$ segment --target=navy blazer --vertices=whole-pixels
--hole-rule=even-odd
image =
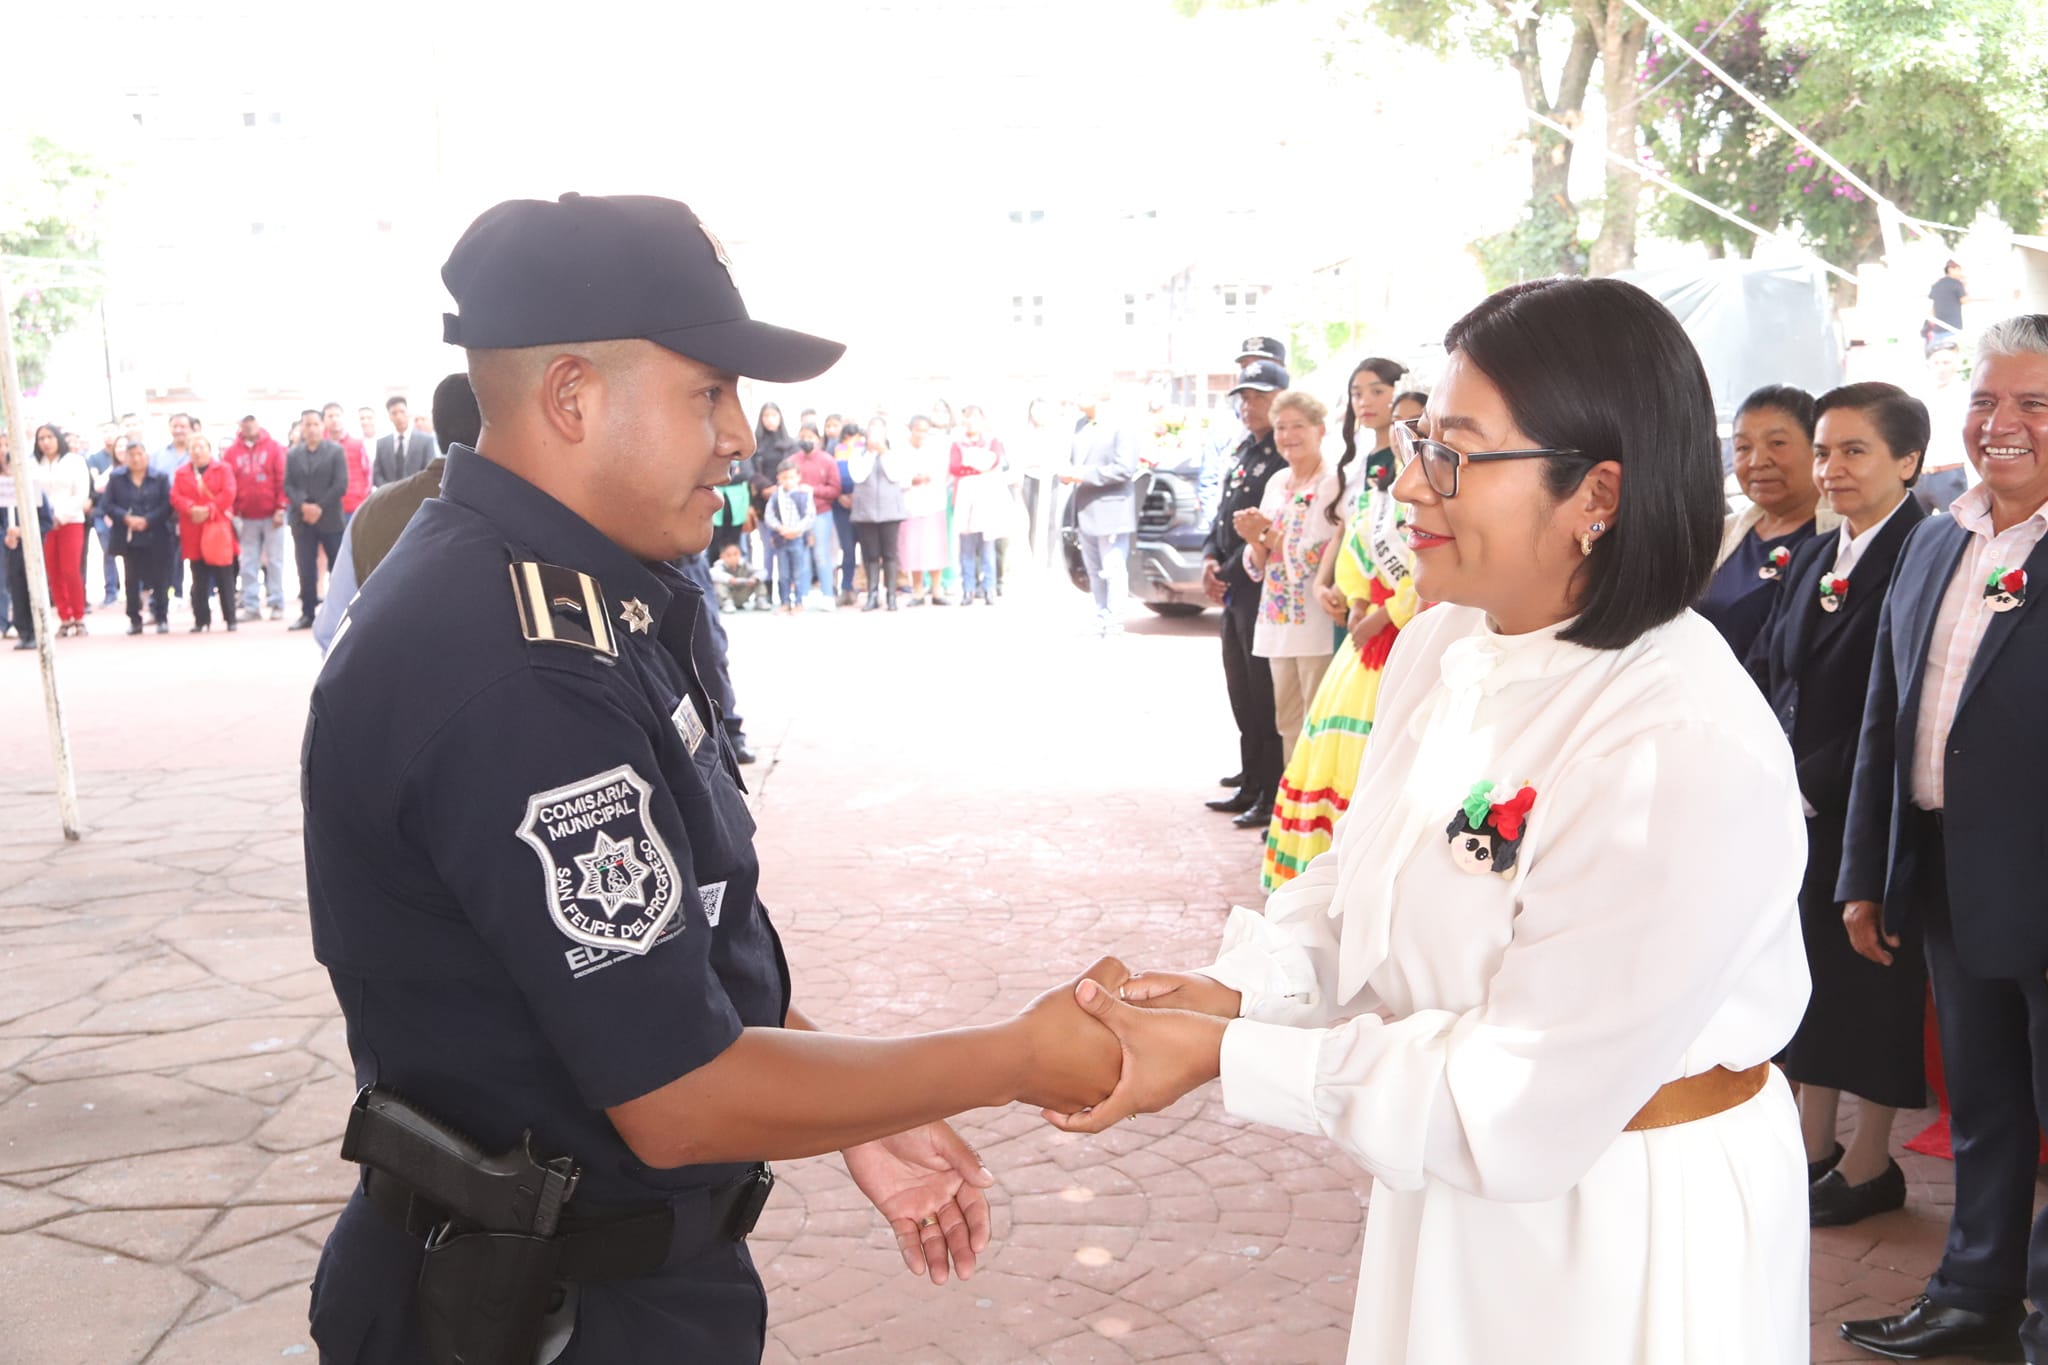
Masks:
[[[2048,769],[2048,719],[2042,707],[2048,660],[2048,541],[2044,539],[2024,565],[2036,590],[2031,601],[1993,617],[1966,677],[1944,761],[1946,880],[1953,938],[1965,968],[1984,978],[2040,976],[2048,966],[2048,806],[2038,799],[2039,776]],[[1905,902],[1919,875],[1924,849],[1905,831],[1926,661],[1940,604],[1973,537],[1948,515],[1929,517],[1908,537],[1882,611],[1849,807],[1842,868],[1835,893],[1840,901],[1883,901],[1886,931],[1897,932],[1913,907]]]
[[[173,519],[169,478],[161,473],[147,473],[140,488],[135,484],[127,469],[114,472],[101,496],[98,510],[112,521],[108,549],[117,556],[139,550],[164,548]],[[143,532],[131,532],[123,518],[131,515],[146,518],[148,525]]]
[[[1881,612],[1900,553],[1910,533],[1927,515],[1911,493],[1873,537],[1852,568],[1850,590],[1834,613],[1822,609],[1819,585],[1824,566],[1833,564],[1841,540],[1837,531],[1811,537],[1795,550],[1768,618],[1746,662],[1791,743],[1801,793],[1820,816],[1840,820],[1848,806]]]

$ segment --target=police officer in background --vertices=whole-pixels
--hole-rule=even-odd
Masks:
[[[1272,356],[1286,354],[1279,343],[1269,338],[1251,338],[1245,344],[1247,357],[1231,393],[1247,431],[1224,478],[1219,505],[1204,550],[1204,586],[1210,598],[1224,606],[1221,634],[1224,672],[1232,713],[1240,734],[1240,771],[1221,785],[1239,787],[1230,797],[1206,802],[1210,810],[1233,814],[1236,827],[1266,830],[1286,761],[1275,720],[1273,681],[1265,661],[1254,656],[1251,649],[1262,585],[1248,574],[1243,562],[1245,543],[1233,527],[1236,512],[1260,506],[1269,479],[1286,465],[1274,445],[1270,409],[1274,394],[1290,386],[1289,372]]]
[[[325,1362],[748,1362],[763,1351],[766,1299],[744,1242],[770,1181],[761,1162],[841,1150],[852,1178],[889,1220],[911,1273],[969,1275],[988,1240],[987,1173],[942,1117],[1015,1100],[1068,1111],[1103,1099],[1119,1074],[1119,1045],[1059,987],[1002,1024],[882,1041],[819,1033],[796,1006],[778,936],[757,896],[758,869],[738,768],[692,655],[709,604],[671,563],[706,546],[731,468],[753,445],[736,390],[741,374],[777,383],[815,378],[840,356],[840,345],[750,320],[716,238],[674,200],[570,196],[499,204],[471,224],[442,271],[457,304],[445,337],[463,348],[484,425],[476,448],[451,448],[441,484],[348,610],[314,689],[302,750],[305,849],[313,940],[344,1014],[361,1096],[343,1152],[364,1163],[364,1180],[329,1236],[313,1286],[311,1324]],[[440,1159],[470,1146],[498,1161]]]

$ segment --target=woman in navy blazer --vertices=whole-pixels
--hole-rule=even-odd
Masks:
[[[1793,553],[1778,597],[1747,661],[1792,744],[1807,815],[1809,859],[1799,901],[1813,987],[1806,1015],[1781,1062],[1797,1085],[1809,1167],[1811,1219],[1815,1226],[1841,1225],[1904,1205],[1904,1175],[1888,1154],[1894,1111],[1924,1103],[1923,1029],[1925,970],[1917,936],[1904,936],[1885,964],[1866,959],[1852,948],[1836,896],[1850,793],[1881,611],[1902,546],[1926,513],[1911,495],[1930,435],[1926,406],[1891,384],[1867,383],[1838,388],[1818,399],[1813,476],[1829,506],[1844,519],[1839,532],[1810,538]],[[1838,1098],[1845,1089],[1859,1098],[1858,1128],[1846,1153],[1835,1140]]]

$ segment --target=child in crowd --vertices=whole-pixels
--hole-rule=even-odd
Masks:
[[[810,489],[803,486],[801,473],[795,461],[785,461],[777,472],[777,488],[767,499],[763,517],[774,553],[776,582],[780,597],[780,611],[791,615],[802,610],[803,596],[809,584],[810,568],[809,539],[817,514]]]
[[[723,613],[745,610],[760,591],[762,584],[760,576],[745,560],[738,542],[732,541],[724,545],[718,557],[710,567],[710,575],[717,589],[719,610]]]

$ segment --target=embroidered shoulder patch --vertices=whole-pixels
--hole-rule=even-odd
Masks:
[[[651,786],[628,764],[577,782],[531,796],[516,835],[536,851],[541,863],[550,914],[563,934],[578,944],[644,955],[679,911],[680,889],[674,858],[646,813]]]

